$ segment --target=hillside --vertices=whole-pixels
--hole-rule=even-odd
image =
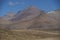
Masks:
[[[59,10],[52,12],[54,13],[50,12],[46,13],[46,12],[33,6],[30,6],[26,8],[26,9],[18,11],[16,14],[13,14],[13,12],[10,12],[4,16],[0,18],[0,28],[3,28],[11,30],[19,29],[17,30],[24,29],[51,29],[49,30],[54,29],[60,29],[60,25],[59,27],[60,21],[60,17],[59,19],[60,11]]]
[[[23,10],[23,11],[18,12],[15,16],[16,17],[11,20],[11,21],[14,23],[10,25],[10,29],[59,29],[57,20],[55,20],[52,16],[51,18],[48,14],[47,15],[45,11],[41,10],[40,10],[37,8],[33,6],[32,6],[28,7],[28,8]],[[8,26],[7,28],[9,28]]]
[[[4,30],[0,29],[0,40],[59,40],[60,39],[60,35],[55,32],[56,33],[50,32],[50,33],[46,31],[33,30],[12,30],[14,31]]]
[[[0,40],[59,40],[60,38],[60,17],[59,19],[60,15],[60,11],[59,10],[51,12],[46,13],[46,12],[33,6],[31,6],[27,7],[27,8],[23,10],[19,10],[15,15],[13,12],[9,12],[2,17],[0,17]]]

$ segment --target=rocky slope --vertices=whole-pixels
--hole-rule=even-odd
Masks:
[[[21,11],[17,12],[17,14],[13,16],[13,15],[11,17],[9,15],[7,19],[10,21],[9,23],[12,22],[12,24],[9,24],[6,28],[6,29],[12,29],[13,30],[13,29],[60,29],[60,27],[59,27],[59,15],[60,15],[60,11],[54,11],[53,13],[50,12],[49,13],[47,13],[42,10],[39,10],[39,9],[33,6],[31,6]],[[10,15],[10,14],[9,14]],[[9,18],[10,17],[10,18]],[[12,18],[12,19],[11,19]]]
[[[15,14],[13,12],[9,12],[3,16],[2,19],[5,20],[11,20],[14,16]]]
[[[60,18],[59,14],[60,16],[60,10],[56,10],[56,11],[49,12],[47,13],[50,17],[55,19],[56,20],[60,20],[59,16]]]
[[[56,10],[52,12],[49,12],[47,13],[49,17],[54,18],[52,19],[56,20],[57,24],[57,27],[60,28],[60,10]]]
[[[15,14],[12,12],[8,12],[8,13],[1,17],[0,18],[0,28],[6,29],[4,28],[9,27],[7,26],[13,23],[10,21],[14,16]]]

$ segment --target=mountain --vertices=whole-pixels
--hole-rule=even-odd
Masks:
[[[7,24],[5,23],[9,24],[10,23],[9,19],[10,21],[14,16],[15,14],[12,12],[8,12],[8,13],[1,17],[0,16],[0,20],[3,24]]]
[[[9,12],[3,16],[2,19],[7,20],[9,20],[13,18],[15,14],[13,12]]]
[[[41,10],[40,10],[33,6],[29,6],[29,7],[23,10],[18,12],[15,16],[16,17],[11,20],[16,21],[18,21],[29,20],[34,18],[39,15],[41,15]],[[43,14],[43,13],[42,12],[42,14]]]
[[[13,23],[10,21],[14,16],[15,14],[12,12],[8,12],[8,13],[1,17],[0,18],[0,28],[6,29],[4,28],[9,27],[7,26]]]
[[[60,27],[60,10],[54,10],[56,11],[49,12],[47,13],[49,17],[54,18],[52,19],[56,20],[58,27],[59,29]]]
[[[21,29],[28,29],[28,27],[29,27],[33,24],[35,23],[35,19],[37,19],[37,21],[38,21],[37,17],[38,18],[41,16],[45,15],[45,12],[43,10],[39,10],[39,9],[33,6],[29,6],[28,8],[21,11],[17,13],[13,19],[11,20],[14,22],[11,26],[10,28],[14,28]]]
[[[18,12],[12,20],[14,23],[10,25],[12,26],[6,28],[15,29],[54,29],[58,28],[57,25],[58,27],[57,22],[57,20],[56,20],[48,15],[49,14],[45,14],[47,13],[42,10],[39,10],[39,9],[33,6],[32,6],[28,7],[28,8]]]
[[[59,16],[57,15],[60,15],[60,11],[56,10],[58,11],[49,12],[47,13],[44,11],[35,7],[36,6],[30,6],[25,9],[20,11],[18,11],[15,15],[13,14],[12,16],[10,12],[10,14],[6,14],[8,15],[4,17],[6,18],[3,18],[4,20],[7,19],[9,21],[9,25],[4,28],[12,30],[17,29],[51,29],[49,30],[54,29],[60,29],[59,25],[58,27],[59,23]],[[6,23],[6,22],[5,21],[5,23]],[[11,22],[11,23],[10,24],[10,22]]]
[[[60,15],[59,17],[60,13],[60,10],[56,10],[56,11],[49,12],[47,13],[48,15],[56,20],[59,20],[60,18],[59,19]]]

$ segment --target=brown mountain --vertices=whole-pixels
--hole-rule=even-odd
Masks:
[[[32,19],[39,15],[41,15],[41,11],[43,10],[40,10],[33,6],[29,6],[29,7],[23,10],[18,12],[15,16],[16,17],[11,20],[16,21],[23,21]],[[42,14],[43,14],[43,13],[42,12]]]
[[[60,18],[59,19],[60,15],[59,17],[60,13],[60,10],[55,10],[57,11],[48,12],[48,15],[56,20],[59,20]]]
[[[9,21],[14,17],[15,14],[12,12],[8,12],[8,13],[1,17],[0,18],[0,28],[5,28],[9,26],[7,25],[9,25],[13,22]]]
[[[2,17],[2,19],[7,20],[9,20],[13,18],[15,14],[14,13],[10,11],[11,12],[9,12]]]
[[[48,12],[48,16],[54,19],[54,21],[55,19],[57,23],[57,27],[60,28],[60,10],[54,10],[56,11]]]
[[[54,29],[58,28],[57,25],[58,27],[57,23],[58,23],[56,19],[55,21],[55,19],[51,17],[42,10],[40,10],[33,6],[31,6],[26,9],[22,11],[20,11],[14,16],[16,17],[11,20],[15,22],[12,24],[11,23],[10,29]],[[9,28],[9,27],[8,26],[8,28]]]
[[[0,19],[1,23],[5,24],[9,24],[10,23],[9,19],[10,21],[14,16],[15,14],[12,12],[8,12],[8,13],[1,17]]]
[[[54,13],[49,12],[51,13],[46,13],[46,12],[37,8],[33,6],[29,6],[29,7],[21,11],[18,11],[16,15],[13,15],[15,16],[11,18],[13,19],[9,19],[11,23],[12,21],[12,24],[10,24],[5,28],[8,29],[12,29],[10,30],[17,29],[58,29],[59,28],[58,24],[59,26],[59,22],[57,22],[57,19],[55,17],[58,15],[60,15],[58,11],[57,10],[57,14],[55,10],[54,12]],[[53,17],[53,15],[54,15],[54,16]]]

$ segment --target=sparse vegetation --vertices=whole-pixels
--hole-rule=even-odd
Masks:
[[[37,30],[38,31],[28,30],[22,30],[16,31],[18,30],[15,31],[3,30],[1,28],[0,33],[0,40],[38,40],[48,38],[60,37],[60,35],[54,35],[56,34],[52,35],[54,34],[43,33]]]
[[[57,39],[55,39],[55,38],[60,38],[60,11],[58,10],[53,12],[48,12],[47,14],[45,11],[37,9],[36,7],[33,6],[28,7],[27,9],[22,10],[16,13],[16,14],[14,14],[12,12],[9,12],[9,13],[5,14],[5,16],[0,17],[0,28],[2,28],[0,29],[0,40],[46,40],[46,38],[48,38],[48,40],[49,40],[49,38],[54,38],[54,39],[52,39],[52,40],[57,40]],[[51,39],[50,40],[51,40]]]

